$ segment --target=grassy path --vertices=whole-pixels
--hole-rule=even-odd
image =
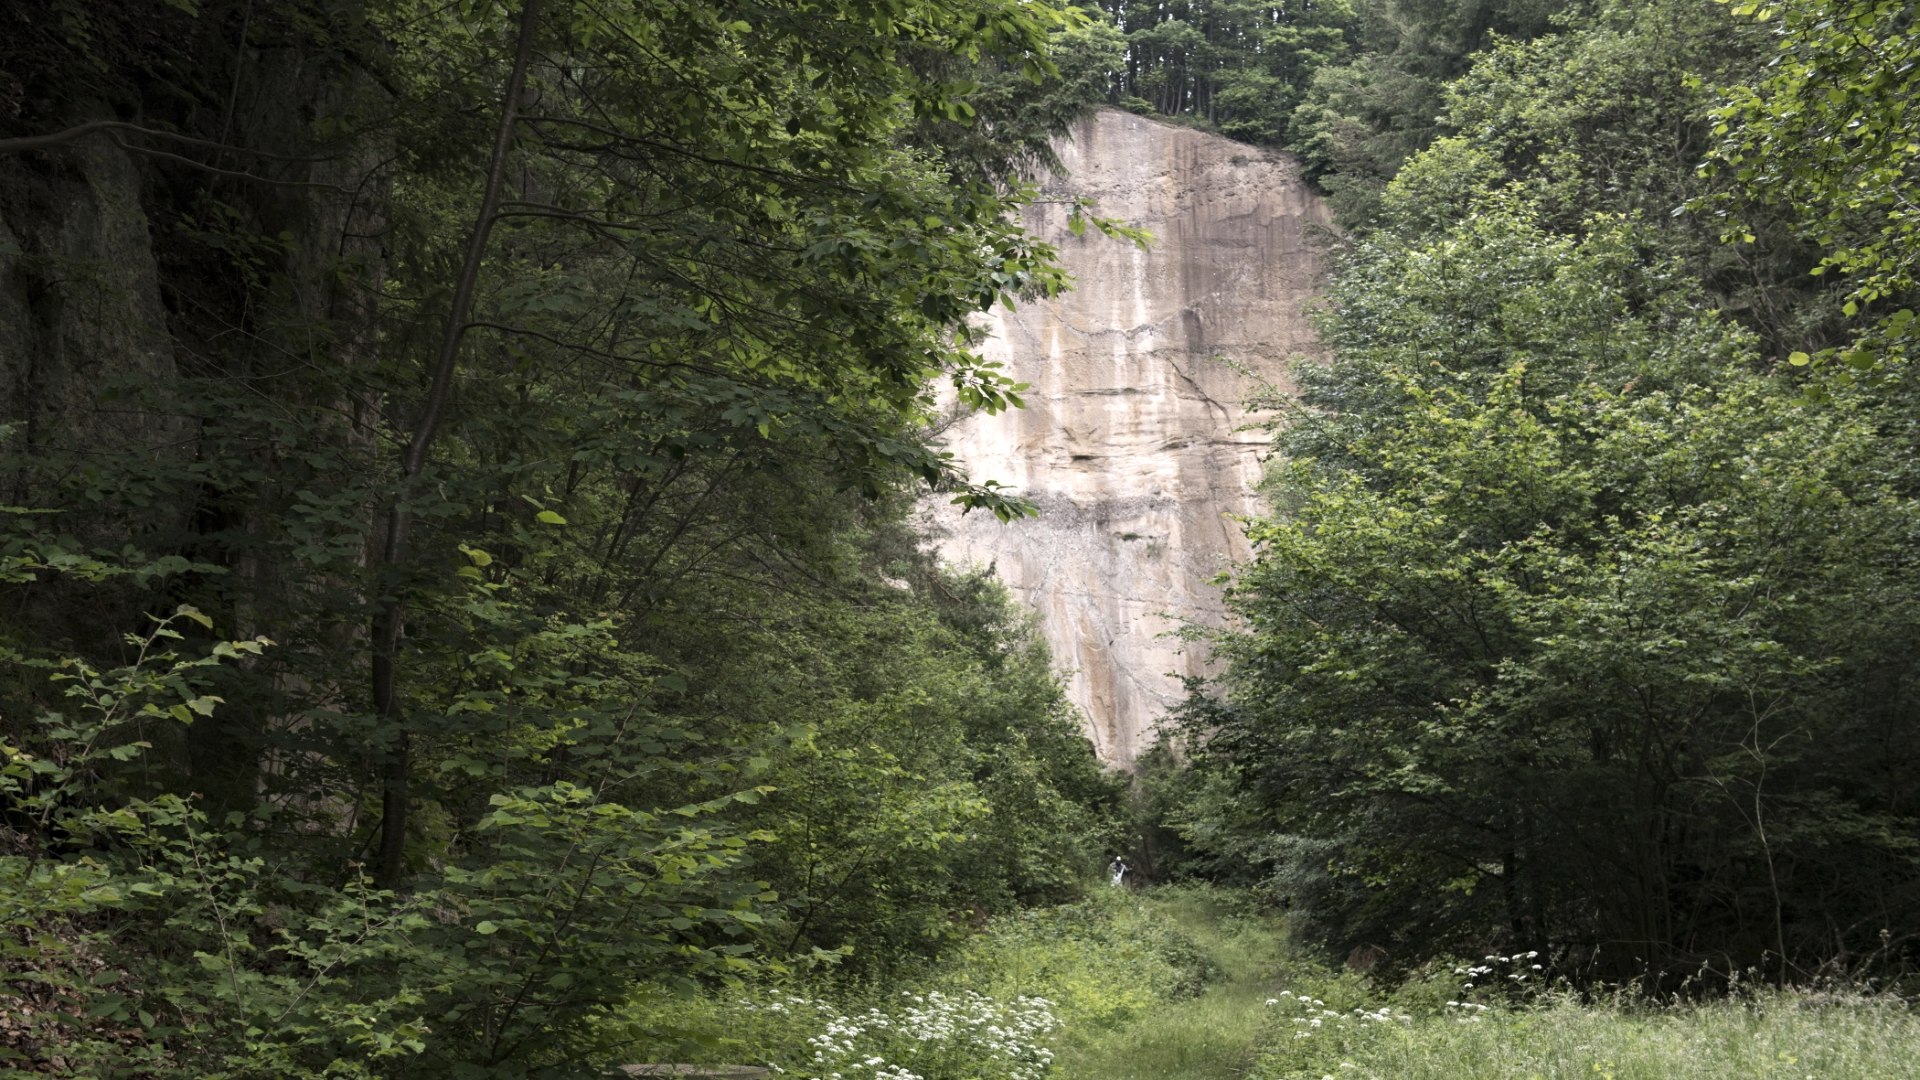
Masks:
[[[1244,1080],[1259,1066],[1258,1080],[1461,1080],[1889,1080],[1920,1077],[1920,1008],[1898,996],[1835,990],[1759,991],[1691,1005],[1663,1004],[1623,993],[1596,1001],[1550,990],[1519,1006],[1447,1007],[1447,998],[1464,995],[1451,978],[1389,992],[1301,959],[1280,919],[1245,914],[1227,892],[1152,889],[1102,905],[1138,925],[1174,930],[1221,966],[1202,994],[1136,1008],[1119,1021],[1062,1033],[1053,1074],[1058,1080]]]
[[[1272,1010],[1264,1004],[1283,986],[1287,970],[1284,928],[1276,921],[1235,914],[1220,900],[1196,894],[1158,895],[1147,893],[1137,899],[1156,917],[1169,921],[1217,961],[1224,971],[1198,996],[1159,1005],[1120,1029],[1103,1032],[1098,1040],[1071,1041],[1060,1049],[1055,1074],[1062,1080],[1239,1080],[1251,1070],[1261,1031],[1270,1022]]]
[[[1050,1080],[1656,1080],[1906,1080],[1920,1077],[1920,1009],[1909,997],[1844,989],[1750,990],[1698,1003],[1661,1002],[1627,992],[1579,995],[1545,988],[1519,999],[1464,986],[1455,968],[1443,964],[1423,979],[1388,988],[1316,963],[1294,944],[1285,920],[1252,910],[1249,899],[1224,890],[1181,885],[1137,892],[1100,891],[1076,904],[1011,913],[969,942],[951,962],[909,985],[784,987],[637,1002],[620,1036],[633,1044],[624,1059],[776,1063],[795,1076],[858,1080],[900,1075],[893,1062],[928,1080],[1033,1077],[1051,1048]],[[1488,958],[1480,972],[1533,957]]]

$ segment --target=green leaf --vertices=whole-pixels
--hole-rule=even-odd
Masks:
[[[541,510],[536,514],[536,518],[539,522],[551,525],[567,525],[567,519],[552,510]]]

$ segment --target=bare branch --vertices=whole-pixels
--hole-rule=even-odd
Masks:
[[[60,146],[98,132],[114,132],[168,140],[212,150],[245,154],[265,159],[297,163],[308,163],[332,159],[304,157],[277,154],[118,121],[93,121],[59,132],[42,135],[0,140],[0,154],[28,152]]]
[[[326,182],[279,179],[246,172],[221,168],[165,151],[132,145],[115,137],[114,143],[127,151],[180,163],[213,174],[278,186],[318,188],[348,195],[356,194],[355,190]]]

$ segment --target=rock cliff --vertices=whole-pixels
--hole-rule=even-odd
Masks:
[[[922,514],[945,559],[958,564],[991,564],[1013,592],[1038,609],[1042,629],[1103,761],[1126,768],[1151,741],[1155,722],[1182,695],[1180,677],[1202,673],[1207,659],[1168,634],[1187,621],[1215,625],[1224,615],[1213,578],[1247,550],[1234,516],[1253,512],[1264,437],[1250,430],[1244,401],[1261,380],[1283,384],[1287,360],[1313,345],[1304,311],[1315,290],[1327,212],[1288,157],[1113,109],[1080,122],[1058,150],[1067,175],[1046,178],[1047,200],[1029,210],[1029,228],[1058,247],[1076,287],[1058,300],[994,312],[987,352],[1030,386],[1024,410],[965,418],[945,433],[945,443],[975,476],[1008,483],[1042,508],[1040,519],[1005,524],[929,500]],[[1092,196],[1100,214],[1148,229],[1155,239],[1147,251],[1093,233],[1075,238],[1067,227],[1070,199]]]

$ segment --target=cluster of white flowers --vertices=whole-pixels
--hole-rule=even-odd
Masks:
[[[1009,1063],[1011,1080],[1037,1080],[1050,1068],[1053,1053],[1038,1041],[1060,1027],[1046,998],[1021,996],[1006,1004],[971,990],[952,997],[933,990],[924,995],[902,993],[908,1004],[900,1018],[901,1032],[919,1041],[974,1046],[985,1050],[992,1058]]]
[[[1488,1011],[1488,1006],[1465,999],[1481,983],[1495,976],[1494,986],[1499,986],[1502,979],[1513,990],[1524,989],[1528,983],[1542,978],[1543,966],[1536,960],[1540,954],[1536,951],[1517,952],[1510,956],[1488,955],[1480,963],[1456,967],[1453,973],[1465,977],[1460,999],[1446,1002],[1447,1008],[1458,1013],[1457,1020],[1461,1023],[1479,1022],[1482,1014]]]
[[[812,1013],[826,1016],[832,1012],[830,1008],[819,1002],[801,996],[789,994],[777,994],[764,1001],[741,1000],[734,1003],[736,1008],[749,1013],[791,1014]]]
[[[1023,996],[1006,1003],[969,990],[953,996],[932,990],[925,994],[903,993],[900,1009],[890,1011],[875,1007],[849,1015],[820,1002],[790,995],[759,1003],[740,1003],[743,1010],[817,1016],[822,1027],[805,1041],[811,1050],[811,1080],[922,1080],[956,1071],[981,1080],[1043,1080],[1050,1070],[1054,1053],[1039,1041],[1059,1027],[1049,1000]]]
[[[1477,1023],[1481,1021],[1481,1014],[1487,1012],[1489,1007],[1480,1003],[1455,1000],[1446,1002],[1447,1009],[1456,1011],[1456,1022],[1463,1023]]]
[[[821,1066],[844,1058],[855,1063],[854,1067],[875,1067],[885,1060],[862,1054],[863,1039],[874,1032],[884,1031],[892,1026],[891,1018],[876,1008],[872,1008],[857,1016],[829,1015],[824,1031],[807,1039],[808,1045],[814,1048],[813,1061]]]
[[[1543,966],[1535,961],[1540,954],[1535,950],[1509,956],[1487,955],[1480,964],[1456,967],[1453,973],[1468,977],[1463,989],[1473,989],[1474,980],[1498,973],[1500,966],[1510,966],[1504,978],[1513,983],[1524,983],[1530,978],[1539,976],[1543,971]]]
[[[1359,1007],[1343,1012],[1327,1008],[1323,1000],[1306,995],[1295,995],[1283,989],[1277,998],[1266,999],[1267,1006],[1299,1010],[1299,1015],[1292,1018],[1295,1039],[1311,1038],[1319,1029],[1331,1026],[1386,1023],[1412,1023],[1412,1017],[1404,1012],[1396,1012],[1389,1005],[1371,1010]]]

